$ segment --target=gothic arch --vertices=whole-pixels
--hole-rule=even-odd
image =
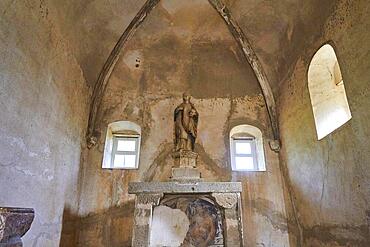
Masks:
[[[96,116],[111,74],[116,64],[125,45],[149,14],[156,6],[160,0],[147,0],[120,37],[118,41],[107,59],[100,73],[97,81],[94,86],[90,108],[87,136],[88,147],[92,147],[96,142],[95,132]],[[222,0],[207,0],[223,19],[229,30],[241,49],[243,53],[253,70],[260,85],[266,104],[274,137],[275,140],[279,140],[279,134],[275,100],[267,77],[264,70],[249,41],[243,32],[227,7]]]

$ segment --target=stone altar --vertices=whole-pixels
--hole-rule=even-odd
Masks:
[[[242,186],[240,182],[207,182],[202,178],[197,166],[197,161],[198,155],[194,150],[194,144],[197,134],[197,125],[199,116],[194,106],[190,101],[190,95],[184,94],[183,98],[184,102],[177,107],[174,114],[175,128],[175,132],[174,151],[172,156],[174,160],[174,164],[172,168],[172,175],[168,182],[134,182],[129,184],[128,192],[131,194],[136,194],[136,199],[134,217],[134,225],[132,243],[132,247],[162,246],[163,243],[155,245],[151,244],[151,238],[153,215],[154,209],[159,206],[182,205],[182,211],[184,211],[189,219],[189,229],[182,243],[168,246],[179,246],[183,247],[192,246],[211,246],[215,247],[230,246],[232,247],[243,246],[243,240],[241,202],[241,198]],[[202,217],[206,217],[207,226],[202,226]],[[222,217],[222,220],[212,222],[212,217]],[[192,216],[200,208],[201,214],[195,216],[196,220]],[[188,201],[184,204],[175,200],[184,201],[186,197]],[[175,202],[168,203],[171,200]],[[208,212],[211,210],[213,214]]]
[[[241,199],[240,194],[242,190],[241,182],[191,182],[187,183],[181,182],[136,182],[129,185],[129,193],[137,195],[136,200],[134,218],[134,224],[132,246],[137,247],[150,246],[150,230],[152,222],[153,212],[154,207],[159,205],[161,200],[167,195],[203,195],[207,194],[213,198],[219,207],[223,209],[224,219],[224,242],[222,246],[243,246],[243,242],[241,214]]]

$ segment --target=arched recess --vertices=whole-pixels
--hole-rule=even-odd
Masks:
[[[137,124],[133,122],[127,121],[118,121],[109,124],[107,128],[105,143],[104,151],[103,155],[102,168],[107,168],[111,169],[114,168],[112,159],[114,159],[114,151],[113,153],[114,145],[114,139],[116,135],[135,136],[137,140],[136,155],[136,162],[135,167],[125,168],[126,169],[131,169],[129,168],[137,169],[139,161],[140,154],[141,134],[141,127]]]
[[[237,171],[249,170],[250,171],[266,171],[265,157],[264,152],[263,135],[260,129],[254,126],[246,124],[241,124],[243,125],[238,125],[232,128],[229,135],[230,143],[230,153],[231,157],[232,170]],[[255,164],[253,169],[237,169],[233,149],[232,151],[235,140],[241,140],[246,137],[248,137],[248,143],[253,146],[254,152],[249,153],[254,157]],[[249,139],[250,136],[253,139]]]
[[[125,45],[148,15],[153,10],[160,0],[147,0],[126,29],[111,52],[100,73],[97,81],[94,87],[90,109],[87,136],[88,149],[96,144],[95,130],[96,118],[101,102],[111,74]],[[267,107],[274,139],[279,142],[279,134],[277,117],[275,100],[269,82],[260,62],[253,49],[249,41],[228,9],[222,0],[208,0],[208,1],[223,19],[232,35],[240,47],[243,53],[253,70],[260,85]],[[276,151],[280,148],[276,147]]]
[[[318,140],[320,140],[334,131],[347,122],[352,118],[351,112],[348,103],[342,75],[336,54],[332,46],[328,44],[324,44],[315,54],[310,63],[307,75],[308,83],[308,88],[310,95],[313,113],[315,121],[317,136]]]

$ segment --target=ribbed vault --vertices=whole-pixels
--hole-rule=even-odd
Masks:
[[[276,109],[275,101],[269,81],[264,70],[249,41],[237,22],[233,17],[230,11],[223,1],[219,0],[209,0],[210,3],[224,21],[233,37],[239,46],[242,52],[252,68],[261,87],[270,118],[271,126],[275,140],[279,139]],[[90,109],[89,124],[87,136],[89,145],[94,145],[94,131],[97,114],[100,105],[111,74],[120,56],[124,49],[126,43],[140,26],[140,25],[150,13],[153,8],[159,3],[159,0],[147,0],[120,37],[105,63],[94,86],[91,105]]]

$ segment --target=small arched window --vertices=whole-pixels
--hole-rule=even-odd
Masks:
[[[320,140],[344,124],[351,119],[351,114],[347,99],[343,80],[339,64],[333,47],[328,44],[324,44],[314,55],[309,66],[308,75],[308,85],[311,101],[318,139]]]
[[[235,171],[266,171],[265,161],[263,141],[262,132],[256,127],[249,125],[238,125],[231,129],[230,134],[230,150],[232,170]]]
[[[108,125],[105,143],[104,154],[102,168],[115,169],[138,169],[140,151],[141,135],[141,127],[135,123],[128,121],[117,121],[119,122],[114,122]]]

